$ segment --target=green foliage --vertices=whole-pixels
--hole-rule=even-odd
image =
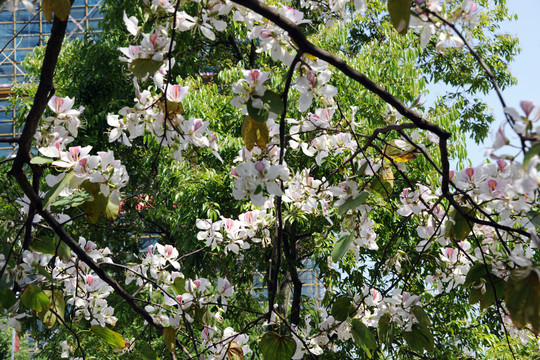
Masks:
[[[262,337],[259,344],[264,360],[290,360],[294,354],[296,350],[296,343],[292,337],[287,335],[281,335],[275,332],[266,332]]]

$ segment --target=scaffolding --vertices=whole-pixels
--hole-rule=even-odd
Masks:
[[[6,9],[0,12],[0,49],[5,48],[0,54],[0,158],[4,156],[8,157],[14,153],[15,149],[14,143],[2,142],[2,138],[13,138],[19,135],[18,129],[14,127],[15,110],[7,111],[12,85],[24,82],[25,72],[21,65],[26,56],[37,46],[45,45],[53,25],[47,22],[42,12],[38,9],[36,14],[31,14],[22,8],[13,14]],[[75,0],[72,7],[67,28],[66,37],[67,41],[82,37],[86,31],[99,31],[99,23],[103,18],[101,11],[102,0]]]

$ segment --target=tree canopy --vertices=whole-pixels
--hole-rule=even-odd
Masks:
[[[540,330],[540,288],[538,220],[539,107],[524,99],[519,111],[504,102],[503,89],[515,83],[508,66],[519,49],[517,39],[499,32],[499,23],[511,18],[504,0],[396,0],[312,1],[202,0],[104,1],[102,31],[71,42],[63,42],[71,3],[67,0],[42,0],[41,10],[53,24],[50,40],[23,61],[29,83],[15,85],[12,99],[21,129],[16,156],[0,160],[1,184],[0,308],[8,326],[27,333],[39,344],[38,359],[287,359],[533,359],[539,355],[536,335]],[[484,140],[494,119],[493,110],[506,116],[482,164],[469,164],[465,139]],[[501,104],[486,104],[481,97],[495,89]],[[451,90],[441,96],[430,96],[430,89],[442,85]],[[15,11],[20,1],[8,0],[4,3]],[[32,12],[32,1],[21,1]]]

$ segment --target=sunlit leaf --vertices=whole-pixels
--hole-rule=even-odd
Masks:
[[[40,165],[49,164],[53,162],[55,160],[51,159],[42,157],[36,156],[38,157],[33,157],[30,161],[31,164],[35,164]]]
[[[185,278],[181,277],[176,277],[173,282],[172,286],[174,290],[177,295],[181,295],[186,292],[185,286],[186,282]]]
[[[72,208],[82,205],[83,203],[92,199],[92,196],[88,192],[84,191],[78,191],[66,197],[62,197],[53,203],[52,203],[51,207],[63,209],[67,208],[68,206]]]
[[[52,290],[45,290],[43,291],[50,300],[51,305],[48,309],[38,313],[38,316],[43,323],[50,329],[57,321],[58,317],[63,320],[65,312],[65,305],[64,296],[62,292],[58,290],[54,290],[54,294]]]
[[[92,325],[91,330],[94,334],[100,337],[116,348],[125,348],[126,344],[124,337],[120,334],[106,327],[102,327],[98,325]]]
[[[407,162],[413,160],[421,154],[416,149],[416,148],[409,143],[403,140],[397,139],[393,139],[387,143],[384,149],[385,154],[390,157],[395,161],[400,163]]]
[[[350,245],[353,240],[353,236],[351,235],[343,235],[335,244],[332,253],[332,261],[336,263],[339,259],[345,255]]]
[[[56,199],[59,195],[62,190],[67,186],[73,178],[74,177],[74,173],[75,172],[71,171],[67,173],[66,173],[63,178],[59,181],[48,191],[43,200],[45,208],[49,207]]]
[[[412,313],[421,325],[426,326],[426,327],[431,326],[431,321],[429,317],[423,308],[419,306],[416,305],[412,307]]]
[[[50,301],[47,295],[43,292],[39,286],[34,285],[30,284],[24,290],[20,297],[21,301],[26,307],[39,313],[49,308],[50,304]]]

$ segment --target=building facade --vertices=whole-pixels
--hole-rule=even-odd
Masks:
[[[9,107],[9,98],[13,85],[24,82],[25,72],[21,65],[26,56],[37,46],[44,46],[50,34],[52,24],[47,22],[42,12],[38,10],[36,14],[32,14],[22,8],[13,14],[5,8],[0,12],[0,49],[4,48],[0,53],[0,158],[10,156],[15,153],[16,146],[12,143],[2,141],[2,139],[18,137],[18,129],[12,125],[16,110],[6,111]],[[70,13],[66,36],[67,41],[83,36],[86,31],[98,31],[99,23],[102,19],[101,8],[102,0],[75,0]]]

